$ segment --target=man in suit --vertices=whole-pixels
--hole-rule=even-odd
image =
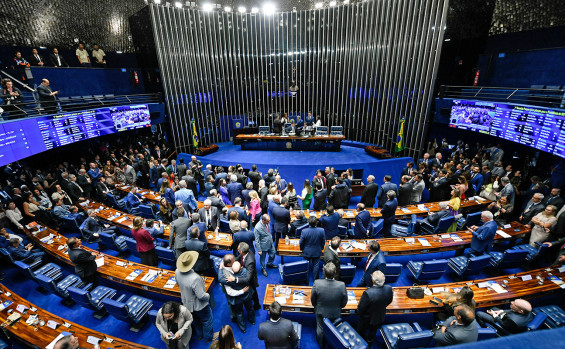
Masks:
[[[556,209],[558,213],[564,205],[565,204],[565,200],[560,196],[561,192],[561,189],[557,188],[552,188],[552,189],[549,195],[545,198],[543,202],[544,206],[551,205],[555,205]]]
[[[482,187],[484,182],[484,178],[482,174],[480,172],[480,167],[477,165],[475,165],[471,167],[472,172],[471,179],[471,184],[473,187],[476,193],[480,193]]]
[[[249,208],[250,206],[251,198],[249,194],[252,190],[253,192],[253,184],[254,183],[248,182],[245,184],[245,188],[242,192],[243,202],[243,206]]]
[[[375,240],[371,240],[369,243],[369,248],[370,254],[367,258],[367,261],[364,267],[364,272],[360,280],[357,285],[357,287],[371,287],[373,284],[372,277],[373,271],[379,270],[384,273],[386,269],[386,263],[385,258],[383,253],[380,249],[380,244]]]
[[[366,178],[368,183],[365,187],[362,194],[362,197],[360,202],[364,204],[366,208],[367,207],[373,207],[375,203],[375,198],[378,192],[379,188],[378,184],[374,183],[375,176],[371,175],[370,175]]]
[[[419,173],[414,176],[412,180],[413,184],[410,201],[411,204],[417,204],[421,201],[422,197],[423,190],[425,189],[425,181],[424,183],[422,174]]]
[[[322,185],[321,186],[321,189],[325,189],[332,188],[327,186],[327,179],[322,175],[322,171],[321,170],[317,170],[316,172],[316,176],[313,178],[312,183],[313,188],[318,188],[318,184]]]
[[[131,166],[125,162],[121,163],[121,167],[124,173],[125,179],[125,183],[130,184],[135,184],[137,179],[137,175],[135,169]]]
[[[454,308],[454,315],[448,318],[442,323],[441,328],[434,333],[434,339],[436,343],[436,346],[448,346],[466,343],[476,342],[478,338],[478,326],[474,312],[468,305],[462,304]]]
[[[544,199],[544,195],[540,193],[535,193],[530,200],[526,205],[524,210],[521,214],[519,218],[520,223],[527,225],[532,225],[531,222],[532,218],[545,209],[545,205],[543,203]]]
[[[191,220],[184,216],[184,208],[178,206],[177,210],[178,218],[172,222],[170,227],[169,248],[173,250],[177,259],[185,250],[185,243],[187,239],[187,230],[191,224]]]
[[[272,209],[272,215],[274,219],[275,243],[276,245],[279,239],[284,237],[288,235],[289,231],[289,225],[291,220],[290,216],[290,212],[287,208],[288,202],[288,197],[282,197],[280,206],[277,206]]]
[[[297,229],[309,223],[305,217],[304,211],[295,211],[295,219],[290,225],[289,232],[289,236],[293,237],[297,237]]]
[[[228,210],[228,216],[232,211],[236,211],[238,214],[238,219],[241,223],[241,221],[245,221],[249,223],[249,218],[246,212],[241,206],[242,202],[242,198],[237,197],[233,202],[234,206]]]
[[[260,204],[262,211],[263,215],[264,214],[268,212],[268,204],[269,206],[268,196],[269,192],[267,187],[265,185],[265,181],[261,179],[259,182],[259,189],[258,193],[260,200]]]
[[[384,237],[389,237],[391,234],[391,227],[395,220],[395,213],[398,206],[398,202],[396,198],[396,193],[391,190],[387,192],[387,197],[388,199],[381,210],[381,213],[383,221],[383,227],[382,231]]]
[[[336,271],[336,266],[332,263],[328,263],[323,267],[324,275],[324,279],[315,280],[311,292],[311,304],[313,305],[316,316],[316,337],[318,344],[321,348],[325,347],[324,342],[323,319],[327,318],[333,321],[341,316],[341,309],[346,306],[348,297],[345,285],[342,281],[338,281],[334,279]]]
[[[37,249],[33,249],[33,244],[29,243],[24,247],[21,243],[21,238],[16,236],[8,240],[8,244],[7,249],[12,258],[17,261],[21,261],[29,264],[42,259],[46,253]],[[4,241],[5,239],[3,236],[2,238]],[[2,231],[6,232],[5,230]]]
[[[188,169],[188,168],[184,161],[184,158],[180,158],[179,161],[179,165],[177,166],[177,170],[179,178],[181,178],[185,176]]]
[[[450,216],[449,215],[448,205],[447,202],[439,202],[439,211],[435,212],[429,211],[427,217],[422,220],[418,220],[416,224],[416,231],[420,233],[421,225],[425,225],[431,227],[435,227],[439,223],[440,219]]]
[[[56,67],[69,67],[68,63],[66,61],[63,56],[60,55],[57,48],[55,48],[54,47],[53,52],[50,56],[50,60],[53,66]]]
[[[386,307],[393,301],[393,291],[391,285],[385,285],[385,275],[380,270],[376,270],[371,274],[372,286],[363,292],[357,308],[357,312],[359,315],[359,320],[357,328],[357,332],[369,343],[369,347],[372,347],[371,343],[373,342],[376,335],[377,329],[381,326],[385,319]]]
[[[344,182],[343,178],[339,177],[337,180],[337,185],[334,186],[330,193],[328,198],[330,203],[334,206],[335,209],[344,208],[342,209],[347,209],[349,205],[350,199],[350,190],[348,186]]]
[[[171,163],[167,168],[167,172],[169,175],[173,175],[176,177],[174,178],[179,178],[178,167],[174,158],[172,161],[171,159]],[[181,176],[180,178],[182,178]]]
[[[503,186],[504,186],[500,192],[495,195],[499,198],[502,196],[506,196],[511,204],[514,205],[515,197],[515,190],[514,186],[510,183],[510,179],[505,176],[500,179]]]
[[[340,218],[338,213],[334,211],[333,205],[329,205],[327,208],[327,212],[326,215],[321,216],[319,221],[321,226],[323,229],[325,234],[325,238],[328,240],[332,239],[335,236],[339,235],[339,220]]]
[[[40,55],[39,54],[36,48],[33,48],[32,50],[32,54],[29,58],[29,62],[31,66],[39,66],[41,67],[45,65],[45,62],[42,56]]]
[[[245,285],[249,285],[253,292],[252,298],[253,300],[253,307],[255,311],[261,309],[261,304],[259,301],[258,294],[256,290],[259,286],[258,282],[256,266],[256,262],[254,254],[251,250],[252,245],[245,242],[240,242],[236,245],[237,247],[238,257],[236,257],[236,261],[240,263],[247,271],[247,275],[243,278],[239,278],[231,276],[226,277],[226,281],[230,282],[234,282],[236,284],[240,283]]]
[[[232,174],[230,178],[231,182],[227,185],[227,189],[230,200],[232,203],[236,201],[234,200],[237,198],[243,199],[242,193],[243,189],[243,187],[241,183],[237,182],[237,176],[233,174]]]
[[[303,230],[301,235],[299,244],[302,251],[303,258],[307,260],[309,264],[309,270],[312,266],[313,274],[313,281],[319,278],[319,268],[320,256],[322,255],[325,244],[325,238],[324,229],[316,227],[317,219],[315,216],[309,216],[308,221],[309,227]]]
[[[299,338],[295,330],[291,321],[287,319],[281,318],[282,309],[280,305],[277,301],[275,301],[269,305],[269,319],[259,325],[258,334],[258,339],[265,341],[265,349],[292,349],[297,345]]]
[[[371,225],[371,217],[369,212],[365,209],[365,205],[363,203],[359,203],[356,208],[357,214],[355,218],[354,229],[354,234],[356,239],[362,239],[366,238],[370,235]]]
[[[448,172],[445,170],[439,170],[437,176],[432,182],[430,188],[430,201],[433,202],[444,200],[446,200],[449,198],[450,186],[448,181],[446,177]]]
[[[472,230],[472,234],[471,249],[468,253],[478,256],[491,251],[493,244],[494,238],[498,227],[495,221],[493,221],[493,214],[489,211],[483,211],[481,215],[481,220],[484,224],[480,227],[474,226],[470,227],[470,230]]]
[[[412,190],[413,188],[413,183],[409,181],[411,180],[410,176],[406,175],[401,177],[401,184],[398,190],[398,205],[403,206],[409,205],[411,201]]]
[[[260,263],[262,272],[264,276],[268,276],[266,269],[266,267],[273,268],[278,268],[274,263],[275,255],[276,252],[274,246],[272,236],[270,230],[270,218],[268,214],[264,214],[261,219],[256,225],[254,230],[255,240],[255,247],[260,256]],[[269,259],[265,267],[265,260],[268,253]]]
[[[160,178],[162,173],[160,164],[158,160],[154,160],[151,165],[149,172],[150,181],[157,190],[161,190],[158,186],[158,182]]]
[[[220,221],[219,211],[217,207],[212,206],[212,202],[209,198],[204,201],[204,205],[198,212],[200,219],[200,221],[206,223],[206,229],[210,231],[219,231]]]
[[[82,227],[83,227],[82,231],[83,235],[86,235],[87,239],[95,238],[99,238],[99,233],[103,233],[111,235],[119,234],[119,228],[115,226],[111,226],[107,224],[100,222],[97,218],[96,211],[92,209],[88,209],[87,213],[88,215],[87,219],[82,223]]]
[[[477,312],[476,317],[478,323],[483,327],[488,323],[489,324],[493,325],[497,323],[505,330],[514,334],[524,332],[526,331],[528,323],[533,320],[532,307],[530,303],[523,299],[515,299],[510,304],[510,309],[506,310],[501,310],[495,307],[487,310],[486,313],[481,311]]]
[[[247,244],[250,251],[254,256],[255,252],[254,244],[255,236],[253,232],[248,230],[248,223],[245,221],[240,222],[241,230],[233,234],[233,247],[234,255],[238,256],[238,252],[237,248],[239,244],[243,242]]]
[[[206,243],[199,240],[200,232],[199,228],[196,226],[192,226],[190,229],[190,239],[185,241],[185,251],[196,251],[198,254],[198,258],[196,263],[193,268],[195,272],[200,275],[215,276],[210,262],[210,252],[208,248]]]
[[[110,188],[107,186],[105,177],[101,177],[97,184],[96,185],[96,196],[97,200],[105,202],[106,200],[106,194],[110,192]]]
[[[225,206],[225,203],[222,201],[221,196],[222,195],[218,194],[216,189],[212,189],[211,191],[210,189],[210,196],[206,199],[211,201],[211,206],[212,206],[217,208],[219,213]]]
[[[71,174],[72,175],[69,175],[70,182],[69,180],[68,191],[69,195],[73,203],[77,203],[79,201],[84,201],[85,195],[84,191],[81,186],[77,183],[77,178],[75,175]]]
[[[80,173],[76,176],[76,180],[79,185],[82,189],[85,197],[89,198],[92,197],[91,193],[93,188],[93,184],[91,180],[87,175],[85,169],[80,169],[79,172]]]
[[[248,174],[249,179],[253,185],[253,189],[258,192],[259,190],[259,182],[262,178],[261,173],[257,171],[257,167],[254,163],[252,166],[252,169]]]
[[[409,175],[411,175],[411,173],[414,168],[414,162],[410,161],[411,162],[408,162],[405,168],[404,167],[401,173],[402,176]]]
[[[194,227],[198,228],[200,234],[198,237],[199,240],[207,244],[207,240],[206,235],[207,228],[205,223],[201,221],[199,213],[193,213],[191,219],[192,224],[188,229],[187,235],[188,234],[189,234],[191,229]]]
[[[138,191],[136,186],[131,186],[130,190],[128,194],[125,199],[131,208],[134,209],[138,208],[140,205],[144,200],[144,198],[139,194],[136,192]]]
[[[206,180],[204,187],[205,196],[207,197],[211,196],[210,192],[213,190],[215,190],[214,179],[212,176],[208,176],[207,175]]]
[[[389,190],[393,190],[396,194],[398,197],[398,186],[395,184],[391,182],[392,177],[389,175],[385,175],[384,178],[384,182],[379,188],[377,192],[378,203],[379,205],[378,206],[382,208],[384,204],[388,199],[386,194]]]
[[[281,196],[284,196],[286,194],[288,186],[288,184],[286,180],[282,179],[280,175],[276,175],[275,178],[275,182],[277,186],[277,190]]]
[[[325,175],[327,186],[327,187],[331,188],[334,184],[335,186],[336,178],[335,173],[332,173],[330,167],[326,167],[325,170]]]
[[[71,261],[75,267],[75,273],[80,277],[82,281],[86,284],[92,283],[92,284],[97,286],[98,282],[96,273],[97,267],[95,260],[97,256],[97,252],[88,252],[80,248],[81,244],[81,239],[74,237],[72,237],[67,240],[68,249],[68,255]]]
[[[212,341],[213,337],[213,315],[210,306],[210,294],[206,293],[204,281],[192,268],[196,264],[198,257],[198,253],[194,251],[190,251],[182,254],[177,260],[177,268],[175,272],[175,278],[180,290],[182,303],[192,314],[194,318],[193,326],[195,338],[201,338],[206,342]]]
[[[191,170],[193,174],[196,181],[198,181],[200,190],[199,189],[199,194],[203,196],[204,188],[204,176],[202,171],[203,165],[200,160],[197,160],[196,156],[191,156],[191,160],[188,165],[188,169]],[[196,191],[195,194],[196,196]]]
[[[187,185],[187,189],[188,189],[196,196],[198,192],[197,182],[193,174],[192,170],[187,170],[185,174],[181,179],[181,180],[185,181]]]
[[[190,208],[180,200],[176,200],[175,203],[175,207],[172,212],[172,216],[173,220],[176,220],[179,216],[179,214],[184,217],[186,218],[190,218]],[[182,209],[182,212],[179,212],[179,209]]]
[[[187,189],[187,183],[183,180],[182,179],[179,183],[180,188],[179,190],[175,192],[175,200],[179,200],[181,201],[190,208],[190,212],[195,211],[197,208],[197,202],[193,192],[191,190]]]
[[[56,113],[57,107],[56,97],[60,91],[53,91],[50,87],[50,82],[46,79],[42,79],[41,84],[37,87],[37,91],[41,104],[44,109],[46,114]]]
[[[326,210],[327,204],[327,189],[322,189],[322,187],[321,183],[317,183],[316,186],[314,195],[314,199],[313,210],[317,211],[321,211]]]
[[[336,273],[334,279],[339,281],[341,279],[341,275],[340,260],[338,254],[339,249],[341,242],[341,238],[338,236],[334,236],[328,245],[324,250],[322,258],[324,264],[333,263],[336,268]]]

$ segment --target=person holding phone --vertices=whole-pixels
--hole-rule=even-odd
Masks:
[[[189,342],[192,334],[191,325],[193,321],[193,317],[187,308],[176,302],[170,301],[165,303],[161,309],[158,312],[155,325],[161,334],[161,338],[166,344],[168,349],[182,349],[189,348]]]

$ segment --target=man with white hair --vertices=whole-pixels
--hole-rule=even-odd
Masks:
[[[441,219],[449,216],[448,203],[446,202],[439,202],[439,211],[435,212],[428,211],[428,217],[427,217],[422,220],[417,222],[416,231],[419,232],[421,228],[421,225],[427,226],[433,229],[438,224]]]
[[[515,195],[515,189],[513,185],[510,182],[509,178],[505,176],[501,178],[501,182],[503,186],[502,190],[498,193],[495,195],[499,198],[503,196],[506,196],[511,204],[514,205]]]
[[[196,210],[197,208],[197,202],[193,193],[191,190],[187,189],[187,185],[186,181],[182,180],[179,183],[180,189],[176,192],[175,193],[175,200],[181,200],[184,205],[188,205],[188,206],[191,210],[191,212]]]
[[[204,196],[204,176],[202,171],[203,165],[199,160],[198,161],[195,155],[191,156],[191,161],[188,165],[188,169],[191,170],[195,179],[199,184],[199,191],[201,196]]]
[[[220,217],[218,207],[212,206],[212,202],[209,198],[204,201],[204,207],[200,208],[198,212],[200,217],[200,221],[206,223],[206,230],[211,231],[218,231],[220,224]]]
[[[230,200],[231,203],[235,202],[235,199],[239,197],[243,200],[243,196],[242,194],[243,188],[242,184],[237,181],[237,176],[233,173],[230,177],[230,183],[227,185],[227,189]]]
[[[373,207],[375,203],[375,199],[377,195],[379,188],[378,184],[374,183],[375,178],[372,174],[367,177],[367,184],[364,188],[362,195],[361,201],[360,202],[364,204],[366,208],[371,208]]]
[[[527,325],[534,317],[532,313],[532,307],[530,303],[523,299],[515,299],[510,304],[510,309],[506,310],[501,310],[496,307],[486,310],[486,313],[481,311],[477,312],[476,317],[478,323],[483,327],[487,324],[493,325],[497,323],[504,329],[509,332],[514,334],[515,333],[525,332],[527,329]]]
[[[469,253],[478,256],[491,251],[493,243],[497,228],[497,225],[495,221],[493,221],[493,214],[489,211],[483,211],[481,215],[481,220],[484,224],[480,227],[474,226],[470,227],[473,237],[472,236],[471,247]]]
[[[377,330],[384,322],[385,318],[386,308],[393,300],[393,291],[391,285],[385,285],[385,275],[380,270],[376,270],[371,274],[373,286],[364,291],[359,302],[357,312],[359,315],[359,319],[357,331],[368,343],[372,343],[376,335]]]
[[[283,196],[285,195],[287,191],[288,185],[286,180],[282,179],[280,175],[276,175],[275,177],[275,181],[277,185],[277,189],[281,196]]]

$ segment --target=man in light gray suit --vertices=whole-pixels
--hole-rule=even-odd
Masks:
[[[504,186],[500,192],[495,195],[499,198],[503,196],[506,196],[511,204],[514,205],[515,195],[515,191],[514,187],[510,182],[509,178],[507,177],[502,177],[500,180],[503,186]]]
[[[199,209],[198,213],[200,217],[200,221],[206,223],[207,231],[218,231],[220,223],[220,216],[218,212],[218,208],[213,206],[210,199],[205,199],[203,208]]]
[[[340,317],[341,315],[341,309],[346,306],[348,298],[345,283],[341,281],[334,280],[336,269],[335,265],[330,262],[325,265],[323,270],[325,279],[321,279],[315,280],[311,294],[311,302],[314,307],[316,318],[316,339],[321,348],[325,348],[324,347],[323,319],[328,318],[332,321]]]
[[[424,183],[422,174],[418,173],[412,180],[413,185],[411,195],[411,204],[417,204],[421,201],[422,193],[425,187],[425,181]]]
[[[194,251],[188,251],[180,255],[177,260],[177,268],[175,272],[175,278],[181,292],[181,299],[183,304],[192,314],[194,318],[194,332],[197,338],[206,342],[210,342],[213,338],[213,318],[212,311],[209,304],[210,296],[206,291],[203,279],[192,269],[198,258],[198,252]]]
[[[135,184],[136,182],[136,172],[134,168],[126,163],[123,163],[122,165],[122,169],[124,173],[126,183],[129,184]]]
[[[260,262],[261,268],[263,275],[267,277],[268,275],[265,264],[266,255],[269,254],[269,259],[266,267],[273,268],[278,268],[274,265],[275,253],[276,253],[273,242],[272,235],[270,229],[270,218],[268,214],[264,214],[261,219],[256,225],[254,230],[255,238],[255,247],[260,256]]]
[[[260,324],[258,332],[258,337],[260,340],[264,340],[266,349],[291,349],[297,346],[299,339],[291,321],[287,319],[281,318],[282,309],[279,303],[276,301],[269,306],[269,319],[261,324]]]
[[[478,327],[474,312],[469,306],[464,304],[457,306],[454,310],[454,315],[446,319],[439,330],[434,335],[434,339],[436,343],[436,346],[447,346],[465,343],[476,342],[478,338]]]
[[[180,207],[177,210],[178,218],[171,223],[170,235],[169,240],[169,248],[174,249],[175,257],[178,259],[181,254],[186,251],[185,247],[185,243],[187,239],[187,229],[193,224],[189,218],[184,217],[184,208]]]

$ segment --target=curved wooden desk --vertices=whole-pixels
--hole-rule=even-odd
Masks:
[[[474,292],[474,299],[477,303],[477,307],[488,307],[507,303],[516,298],[532,298],[546,295],[555,292],[563,292],[559,285],[547,279],[550,273],[555,276],[565,279],[565,269],[562,273],[553,268],[533,270],[513,275],[508,275],[473,281],[441,284],[434,284],[432,288],[443,288],[447,291],[453,292],[453,288],[458,288],[469,284]],[[422,313],[437,312],[442,310],[444,306],[439,306],[429,303],[433,296],[426,295],[421,299],[411,299],[406,296],[406,292],[409,287],[393,287],[394,297],[392,302],[387,308],[387,314]],[[303,286],[281,285],[289,288],[293,291],[302,291],[305,295],[303,304],[294,303],[292,295],[287,299],[285,304],[281,304],[284,311],[290,312],[313,313],[314,310],[310,300],[312,286]],[[356,304],[348,304],[341,310],[343,314],[354,314],[358,303],[365,288],[349,287],[346,290],[355,292]],[[498,293],[490,288],[478,288],[479,283],[493,281],[501,285],[507,280],[506,293]],[[262,306],[266,310],[275,299],[273,295],[273,290],[276,285],[268,284],[266,290]],[[523,281],[519,276],[531,275],[533,280]],[[538,284],[537,275],[543,276],[544,280],[542,285]],[[441,299],[441,294],[433,294]],[[277,298],[284,295],[278,293]]]
[[[412,236],[415,240],[414,244],[406,242],[406,238],[394,238],[372,239],[379,242],[382,251],[389,256],[431,253],[464,249],[470,246],[472,238],[472,233],[467,230],[449,234]],[[498,234],[495,235],[495,243],[506,241],[510,239],[522,238],[531,231],[530,227],[513,221],[510,228],[504,229],[500,229],[511,237],[505,238]],[[286,244],[284,239],[279,239],[277,252],[282,258],[285,256],[302,256],[302,252],[299,245],[299,239],[290,239],[290,244]],[[338,254],[341,257],[367,257],[369,253],[367,244],[371,239],[365,240],[355,240],[365,245],[365,249],[353,248],[347,251],[341,248]],[[427,240],[431,246],[423,246],[418,240],[418,238],[423,238]],[[451,238],[451,234],[456,234],[461,241],[456,241]],[[353,240],[342,240],[342,243],[346,242],[350,242]],[[326,245],[330,242],[327,240]]]
[[[135,263],[119,258],[108,255],[104,255],[104,264],[97,269],[98,275],[106,279],[138,289],[180,298],[180,289],[176,283],[172,288],[166,288],[164,287],[168,280],[175,275],[174,271],[166,270]],[[67,238],[59,234],[55,231],[49,228],[39,231],[35,229],[30,230],[26,228],[26,234],[44,250],[56,259],[72,266],[75,266],[70,260],[67,253]],[[157,274],[156,278],[152,283],[140,280],[150,271]],[[202,276],[205,283],[206,292],[210,289],[214,279],[210,277]],[[134,280],[128,280],[127,277],[136,270],[142,271]],[[83,249],[89,252],[98,252],[83,245]]]
[[[142,345],[106,335],[100,332],[95,331],[64,319],[38,307],[11,291],[3,285],[0,285],[1,292],[0,297],[1,302],[9,301],[14,302],[6,309],[14,309],[13,313],[17,312],[16,308],[20,303],[30,309],[27,312],[18,322],[11,326],[6,326],[5,329],[20,340],[30,346],[36,346],[44,348],[63,332],[72,332],[74,336],[78,337],[81,347],[93,346],[87,343],[87,337],[92,336],[102,340],[99,344],[100,348],[141,348],[148,349],[152,347]],[[46,325],[29,326],[25,322],[32,314],[37,314],[40,321],[42,320],[46,323],[51,320],[61,324],[55,329],[50,328]],[[5,322],[9,314],[5,310],[0,312],[0,322]],[[104,341],[105,338],[112,338],[112,344]],[[71,324],[69,328],[62,325],[65,323]],[[35,312],[31,311],[31,308],[37,308]],[[11,293],[11,295],[7,297],[6,292]]]
[[[135,216],[112,208],[96,202],[84,202],[76,205],[84,210],[93,209],[102,209],[97,213],[97,217],[101,220],[109,224],[128,231],[132,229]],[[217,240],[214,233],[215,232],[207,231],[206,236],[209,248],[219,250],[232,250],[233,239],[232,234],[220,233]],[[170,235],[170,225],[164,225],[164,236],[167,240]]]

